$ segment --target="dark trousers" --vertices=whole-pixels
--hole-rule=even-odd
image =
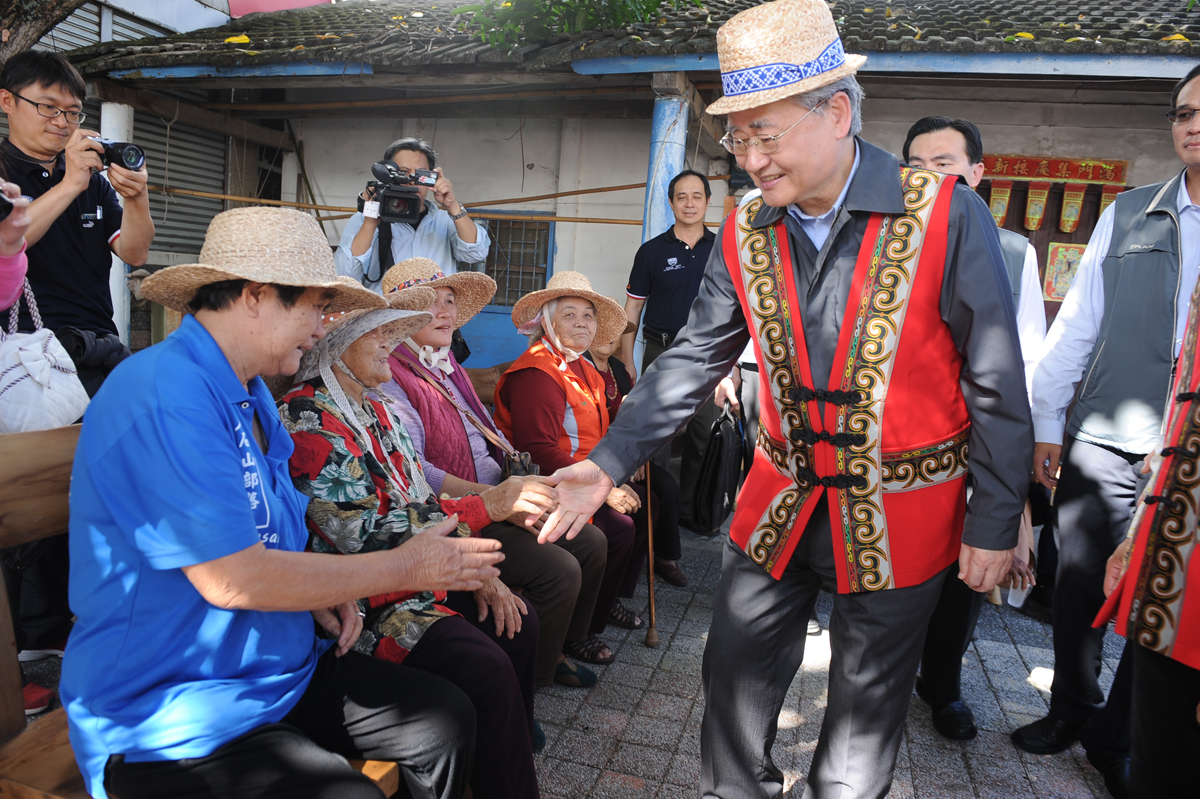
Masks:
[[[741,405],[745,435],[745,471],[747,475],[753,463],[757,439],[760,409],[759,398],[759,374],[756,366],[752,368],[745,366],[740,366],[742,383],[739,388],[739,401]]]
[[[36,650],[61,645],[70,633],[73,615],[68,604],[69,561],[68,535],[64,534],[6,549],[0,557],[0,565],[10,606],[18,650]]]
[[[1140,645],[1131,644],[1133,694],[1132,709],[1132,738],[1130,792],[1135,799],[1164,799],[1168,797],[1194,797],[1200,794],[1200,724],[1197,717],[1197,708],[1200,703],[1200,671]]]
[[[469,781],[475,799],[537,799],[538,790],[532,750],[532,733],[534,702],[534,672],[537,659],[538,617],[533,609],[523,618],[522,630],[510,640],[506,635],[496,636],[493,616],[480,621],[473,593],[451,591],[444,605],[463,616],[442,619],[430,626],[406,658],[403,664],[448,680],[467,695],[475,709],[476,729],[474,767]]]
[[[650,485],[653,493],[652,502],[652,509],[654,516],[654,550],[656,559],[667,561],[677,561],[682,554],[679,528],[680,504],[680,491],[678,483],[670,472],[655,462],[650,463]],[[638,484],[644,488],[645,482]]]
[[[630,482],[629,486],[638,492],[642,499],[642,507],[630,517],[604,504],[593,516],[593,522],[604,534],[608,540],[607,564],[589,630],[593,634],[601,634],[607,625],[610,610],[617,597],[632,597],[648,552],[646,516],[645,489],[641,486]]]
[[[501,523],[485,527],[481,535],[501,541],[505,560],[499,564],[502,579],[506,584],[523,589],[523,597],[536,611],[540,627],[534,683],[539,686],[550,685],[565,641],[582,642],[587,638],[605,571],[608,543],[603,533],[593,525],[585,525],[574,539],[561,538],[553,544],[538,544],[536,535],[516,525]]]
[[[706,707],[701,732],[701,794],[706,799],[775,799],[783,794],[783,774],[771,758],[779,713],[803,657],[808,622],[822,584],[836,581],[827,506],[822,500],[780,580],[775,579],[731,542],[726,543],[702,671]],[[945,570],[918,586],[857,594],[834,594],[830,630],[832,652],[827,706],[803,799],[882,799],[889,790],[920,657],[926,627],[944,581]]]
[[[963,659],[980,615],[985,595],[973,590],[958,578],[958,570],[956,566],[947,571],[937,603],[929,622],[921,657],[921,677],[924,688],[937,700],[945,704],[961,700],[960,680]]]
[[[1052,684],[1051,715],[1073,724],[1087,724],[1080,737],[1088,751],[1100,756],[1128,756],[1129,744],[1130,671],[1128,646],[1121,658],[1107,703],[1098,681],[1102,666],[1103,640],[1108,628],[1093,629],[1092,622],[1104,602],[1103,583],[1107,559],[1127,534],[1133,508],[1149,477],[1140,473],[1144,455],[1124,452],[1071,438],[1064,447],[1061,472],[1056,493],[1059,528],[1059,561],[1054,594],[1054,622],[1055,676]]]
[[[104,782],[109,795],[121,799],[207,799],[310,798],[317,799],[376,799],[384,794],[368,779],[351,768],[346,758],[394,761],[400,765],[404,786],[415,799],[460,799],[468,784],[475,736],[475,714],[469,699],[449,681],[411,667],[378,660],[353,651],[338,659],[331,651],[321,658],[311,682],[295,708],[278,724],[264,725],[229,742],[208,756],[175,761],[126,762],[120,754],[109,759]]]
[[[694,492],[696,482],[713,423],[718,419],[720,413],[710,395],[697,411],[680,435],[684,437],[684,445],[680,466],[680,524],[693,530],[691,521]],[[659,343],[647,341],[645,345],[642,369],[644,373],[658,356],[667,350]],[[665,469],[669,464],[670,450],[669,446],[654,459]],[[711,531],[695,531],[706,534]]]

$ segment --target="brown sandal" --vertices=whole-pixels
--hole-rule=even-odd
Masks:
[[[593,634],[584,641],[580,642],[574,642],[568,641],[564,642],[563,653],[570,657],[584,662],[601,665],[611,664],[615,659],[615,655],[606,643]]]
[[[615,599],[609,613],[609,621],[619,627],[632,630],[642,629],[645,625],[643,620],[623,605],[619,599]]]

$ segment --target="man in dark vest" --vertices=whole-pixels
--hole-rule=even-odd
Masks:
[[[723,558],[703,664],[705,714],[701,731],[701,794],[709,799],[766,799],[783,795],[783,774],[771,757],[780,711],[804,656],[808,617],[822,585],[834,585],[828,700],[804,792],[805,799],[878,799],[889,791],[928,622],[949,571],[976,590],[987,591],[1009,572],[1027,488],[1032,436],[1013,306],[994,222],[983,200],[954,177],[901,166],[895,157],[860,138],[862,90],[853,75],[866,59],[846,53],[825,0],[776,0],[742,11],[719,28],[717,42],[724,94],[708,111],[729,117],[723,144],[759,186],[723,224],[686,326],[635,386],[606,435],[588,457],[551,477],[561,501],[541,532],[547,540],[581,527],[609,493],[691,418],[752,340],[759,371],[760,420],[754,466],[739,495]],[[969,502],[964,488],[968,468],[976,482]]]
[[[1193,198],[1200,197],[1200,121],[1192,111],[1200,105],[1200,66],[1175,85],[1169,112],[1175,149],[1186,168],[1170,180],[1125,192],[1100,216],[1067,297],[1047,336],[1045,352],[1034,373],[1032,402],[1036,444],[1033,469],[1040,482],[1057,490],[1060,550],[1054,600],[1055,671],[1049,715],[1012,733],[1015,746],[1042,755],[1063,751],[1079,738],[1115,797],[1127,796],[1131,670],[1129,646],[1122,655],[1106,702],[1099,682],[1106,629],[1090,626],[1104,600],[1103,587],[1106,559],[1127,533],[1135,503],[1149,476],[1140,473],[1144,457],[1157,449],[1165,407],[1187,321],[1192,292],[1200,272],[1200,208]],[[1070,418],[1065,417],[1078,383],[1078,395]]]
[[[954,574],[948,574],[927,632],[922,658],[921,674],[916,685],[918,695],[930,704],[934,726],[945,737],[958,740],[971,740],[977,735],[977,729],[971,709],[962,699],[960,684],[962,659],[969,645],[982,608],[984,595],[971,589]],[[971,188],[977,187],[984,174],[982,138],[978,128],[968,120],[934,116],[921,119],[909,129],[903,148],[904,161],[915,166],[961,177]],[[1036,253],[1026,237],[1009,230],[999,229],[1001,248],[1017,317],[1017,324],[1027,387],[1045,335],[1046,328]]]

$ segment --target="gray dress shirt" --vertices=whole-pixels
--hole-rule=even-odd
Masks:
[[[986,204],[974,191],[959,182],[950,203],[946,264],[939,309],[963,361],[961,384],[972,426],[968,445],[974,489],[968,503],[963,542],[982,549],[1009,549],[1016,546],[1019,520],[1027,494],[1033,450],[1032,427],[1012,298],[994,221]],[[724,222],[687,324],[672,347],[654,362],[624,401],[622,412],[589,457],[619,486],[686,423],[740,355],[751,335],[723,254]],[[871,213],[904,213],[898,159],[882,150],[858,139],[860,163],[828,237],[818,252],[795,218],[780,208],[764,206],[751,223],[758,229],[784,219],[803,305],[800,311],[815,385],[827,388],[858,255]]]

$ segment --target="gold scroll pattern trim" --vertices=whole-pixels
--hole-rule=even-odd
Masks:
[[[949,440],[913,451],[883,454],[881,466],[882,492],[895,493],[918,489],[958,479],[967,474],[969,427],[960,434]]]

